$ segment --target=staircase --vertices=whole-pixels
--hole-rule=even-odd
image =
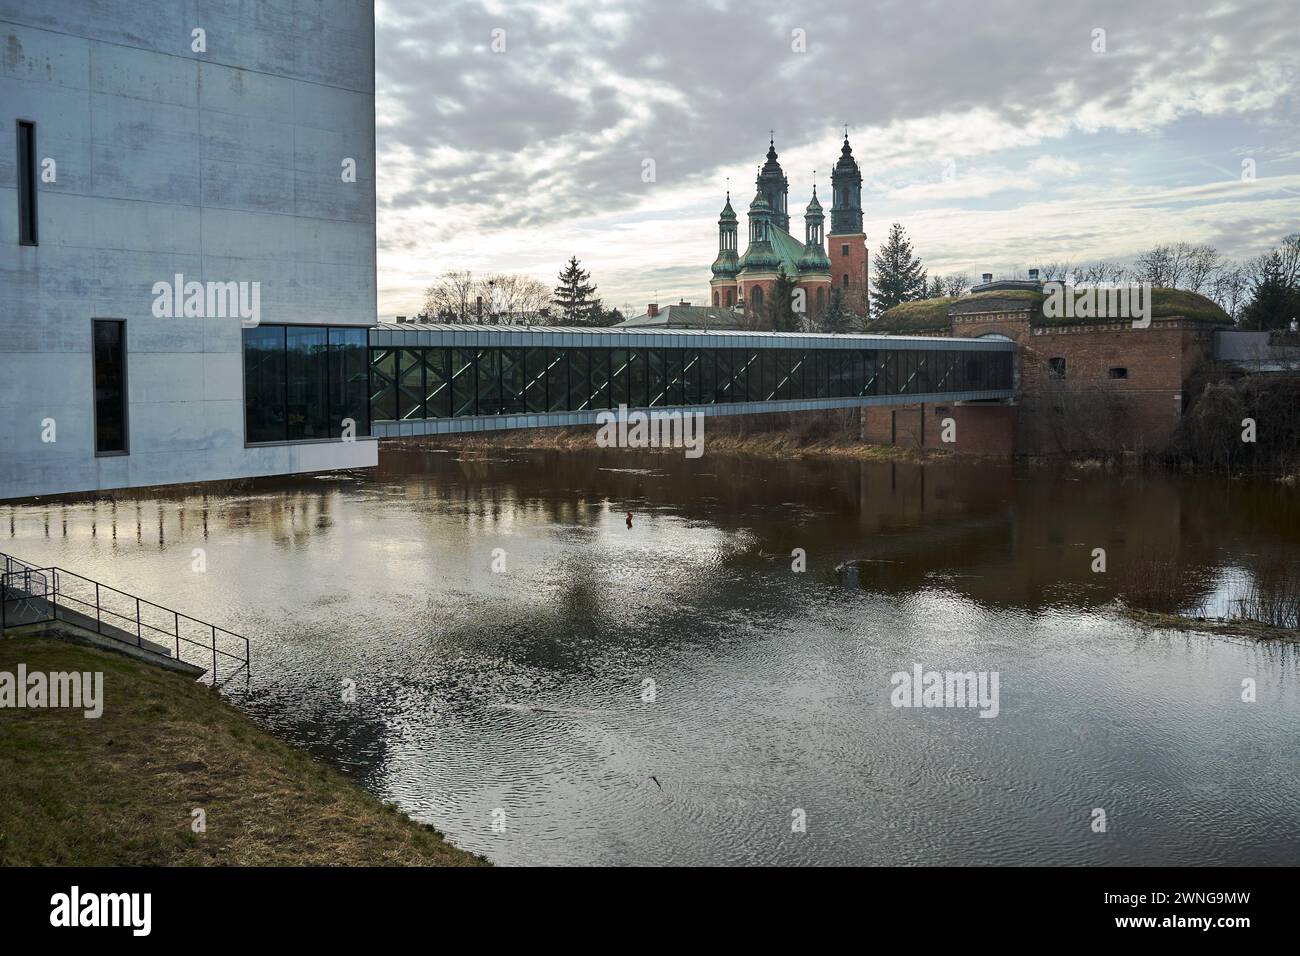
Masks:
[[[211,675],[213,685],[241,673],[249,674],[251,656],[248,640],[241,635],[58,567],[37,567],[0,552],[0,633],[17,628],[59,623],[79,636],[94,635],[98,643],[127,650],[135,655],[193,673]]]

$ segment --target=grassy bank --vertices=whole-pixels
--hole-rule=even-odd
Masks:
[[[44,639],[0,639],[0,671],[15,673],[20,661],[31,671],[103,671],[103,716],[87,720],[80,709],[0,709],[0,865],[478,865],[484,861],[448,844],[439,833],[374,798],[337,771],[269,734],[211,690],[185,677],[111,653]],[[192,832],[192,811],[200,807],[206,814],[206,833]]]
[[[951,457],[953,453],[901,445],[892,446],[869,444],[860,439],[857,409],[773,414],[709,417],[705,427],[705,454],[730,453],[777,459],[824,457],[858,460],[904,461],[930,461]],[[464,451],[506,449],[589,451],[596,449],[596,425],[485,432],[394,440],[409,447],[444,447]],[[671,452],[680,456],[681,450]]]
[[[706,454],[721,452],[776,459],[794,459],[806,457],[826,457],[862,460],[901,461],[933,461],[948,457],[952,453],[899,446],[872,445],[844,439],[826,438],[806,440],[790,434],[774,433],[741,435],[737,434],[710,435],[706,439]],[[506,449],[588,451],[596,449],[591,429],[549,429],[439,436],[435,439],[394,439],[398,445],[411,448],[428,447],[449,448],[464,452],[487,451]],[[681,457],[681,449],[659,449],[663,453]]]

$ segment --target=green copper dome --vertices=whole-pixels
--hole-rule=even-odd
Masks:
[[[831,263],[825,252],[818,243],[810,243],[806,247],[798,262],[798,267],[800,274],[819,273],[829,274]]]
[[[751,245],[739,262],[739,271],[756,272],[777,272],[782,264],[781,258],[777,255],[768,242],[759,242]]]

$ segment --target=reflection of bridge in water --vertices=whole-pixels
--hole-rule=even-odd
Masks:
[[[690,411],[708,415],[735,415],[934,402],[1005,402],[1012,398],[1013,341],[988,339],[687,330],[624,330],[385,323],[370,329],[371,431],[377,438],[595,423],[599,411],[619,408]]]

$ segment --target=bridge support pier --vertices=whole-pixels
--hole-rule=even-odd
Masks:
[[[867,443],[991,456],[1010,457],[1015,454],[1019,407],[1011,403],[979,402],[948,402],[885,406],[870,406],[862,408],[861,437]]]

